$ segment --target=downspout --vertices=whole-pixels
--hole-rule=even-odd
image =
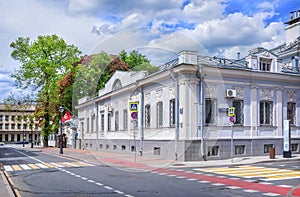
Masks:
[[[204,93],[203,84],[202,69],[202,65],[199,64],[198,67],[198,76],[200,80],[198,88],[198,100],[199,98],[198,107],[198,112],[199,110],[198,119],[198,128],[200,131],[200,152],[201,156],[205,161],[204,146],[204,107],[203,100]]]
[[[170,69],[169,72],[170,77],[175,81],[175,140],[174,138],[175,142],[175,160],[179,159],[178,158],[178,148],[179,132],[179,88],[178,81],[174,75],[174,73],[172,69]]]
[[[98,103],[95,102],[96,108],[96,143],[97,147],[96,150],[98,150],[99,146],[99,134],[98,133],[99,129],[98,126],[99,128],[98,123],[99,125],[98,118],[99,118],[98,113],[99,109],[98,111]]]
[[[140,139],[140,149],[139,151],[141,157],[143,153],[143,148],[144,132],[143,127],[144,123],[143,119],[144,115],[144,96],[143,89],[142,86],[139,92],[139,112],[138,117],[139,117],[138,119],[139,123]]]

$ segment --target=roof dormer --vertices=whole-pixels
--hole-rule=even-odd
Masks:
[[[260,47],[258,48],[256,48],[249,51],[249,54],[246,58],[247,63],[248,67],[254,70],[264,71],[271,72],[277,72],[281,71],[281,60],[274,54],[268,50]]]

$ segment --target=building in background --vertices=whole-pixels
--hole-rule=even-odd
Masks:
[[[29,143],[31,142],[31,138],[37,144],[41,143],[41,129],[38,124],[38,120],[33,117],[35,110],[35,106],[23,105],[12,105],[0,104],[0,141],[7,143],[22,143],[23,140]]]
[[[300,45],[300,11],[291,12],[291,18],[286,27],[287,34],[286,43],[270,50],[259,47],[251,50],[245,58],[231,59],[199,56],[196,51],[183,51],[179,53],[177,58],[161,66],[161,71],[148,75],[144,72],[117,72],[95,98],[81,98],[76,108],[78,112],[78,130],[82,149],[99,149],[109,151],[126,152],[138,152],[143,155],[190,161],[205,159],[223,159],[233,157],[268,155],[270,148],[275,146],[277,155],[283,153],[283,120],[290,120],[291,126],[291,139],[290,150],[299,154],[300,134],[300,80],[299,67]],[[129,102],[138,102],[138,116],[137,121],[132,121],[132,114],[129,107]],[[231,107],[235,108],[233,118],[228,114]]]

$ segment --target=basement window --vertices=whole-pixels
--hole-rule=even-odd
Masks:
[[[210,146],[208,147],[208,151],[207,155],[210,156],[218,156],[219,152],[219,146]]]
[[[160,147],[154,147],[154,155],[160,155],[160,149],[161,151]]]

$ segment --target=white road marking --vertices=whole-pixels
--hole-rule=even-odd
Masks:
[[[281,194],[269,193],[264,193],[261,195],[270,196],[279,196]]]
[[[43,169],[48,168],[49,168],[49,167],[41,163],[36,163],[38,164],[34,164]]]
[[[7,165],[4,166],[5,171],[13,171],[13,168],[11,166]]]

